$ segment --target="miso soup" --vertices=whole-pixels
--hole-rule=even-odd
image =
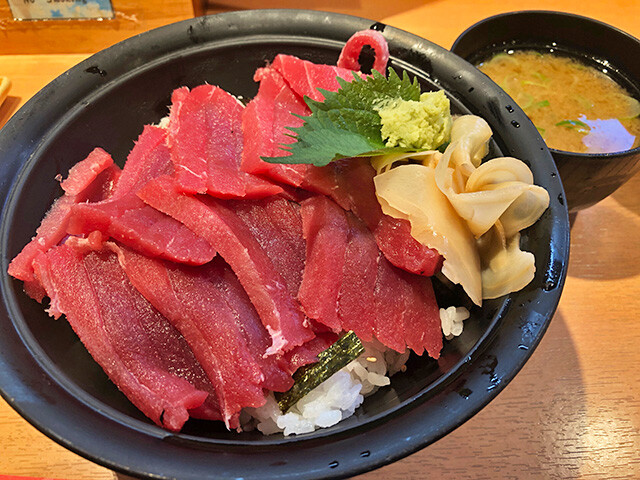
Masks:
[[[604,153],[624,151],[640,146],[640,102],[607,75],[593,67],[582,63],[572,58],[551,53],[512,50],[507,53],[499,53],[477,67],[500,85],[518,104],[530,118],[549,147],[555,149],[583,153]]]

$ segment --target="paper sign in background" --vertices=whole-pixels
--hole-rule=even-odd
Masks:
[[[113,9],[110,0],[8,0],[13,17],[17,20],[71,19],[110,19],[114,17]]]

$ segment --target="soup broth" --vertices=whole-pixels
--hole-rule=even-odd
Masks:
[[[606,153],[623,151],[640,146],[640,103],[616,82],[599,70],[571,58],[551,53],[514,50],[497,54],[477,67],[500,85],[518,104],[530,118],[550,148],[581,153]]]

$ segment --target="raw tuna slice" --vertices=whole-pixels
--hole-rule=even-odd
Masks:
[[[284,80],[302,100],[306,96],[317,101],[322,101],[325,96],[317,89],[322,89],[330,91],[337,91],[340,87],[337,76],[347,81],[352,81],[357,73],[351,69],[341,68],[333,65],[317,64],[290,55],[278,54],[270,66],[281,74]]]
[[[378,31],[369,29],[356,32],[347,42],[342,50],[337,63],[338,67],[354,70],[361,70],[360,60],[359,60],[363,47],[368,46],[374,50],[375,54],[373,69],[377,70],[384,75],[386,75],[386,69],[389,57],[389,51],[387,42],[383,35]]]
[[[74,165],[69,171],[67,178],[61,182],[61,186],[67,195],[77,196],[82,195],[85,201],[96,194],[99,196],[104,194],[104,190],[102,185],[95,183],[97,178],[104,172],[110,170],[114,165],[113,159],[107,152],[100,148],[96,148],[90,153],[86,159]],[[107,178],[100,178],[105,181],[107,189],[113,187],[114,181],[109,182]],[[114,170],[119,171],[119,169]]]
[[[347,212],[347,219],[349,223],[349,234],[342,277],[343,277],[338,296],[338,311],[342,326],[345,331],[353,330],[361,340],[369,341],[373,338],[374,320],[376,315],[374,294],[378,270],[379,250],[373,236],[364,223],[352,214]]]
[[[351,206],[351,202],[348,193],[348,189],[343,186],[339,174],[339,170],[333,162],[328,165],[323,167],[309,166],[300,187],[311,192],[317,193],[328,196],[332,199],[345,210],[350,210]]]
[[[361,219],[374,234],[378,246],[385,256],[392,264],[409,272],[429,277],[438,271],[442,263],[442,258],[437,251],[422,245],[411,236],[409,221],[394,218],[383,214],[375,193],[373,179],[375,172],[368,160],[364,159],[350,159],[336,164],[343,191],[337,195],[340,199],[344,199],[344,191],[346,191],[350,204],[350,209]]]
[[[301,286],[298,294],[298,298],[307,316],[329,327],[337,333],[343,329],[338,314],[338,294],[343,281],[343,271],[347,246],[349,227],[344,210],[325,196],[316,196],[302,202],[301,212],[304,236],[306,240],[306,263]]]
[[[121,262],[130,281],[183,335],[214,386],[225,421],[229,427],[229,420],[235,418],[243,407],[258,407],[264,404],[265,398],[262,390],[266,384],[286,390],[294,384],[291,378],[285,371],[278,371],[277,359],[273,357],[266,359],[262,358],[268,346],[268,335],[259,318],[248,299],[235,299],[228,294],[233,289],[235,295],[247,295],[241,288],[233,288],[234,276],[227,265],[219,259],[201,267],[188,267],[145,257],[123,247],[120,251]],[[249,304],[239,312],[230,305],[244,301]],[[272,375],[268,380],[262,366]],[[258,341],[251,342],[256,336]],[[284,379],[283,385],[278,384]]]
[[[242,128],[244,136],[241,169],[246,172],[265,176],[288,185],[301,186],[309,165],[297,165],[275,164],[264,162],[260,157],[277,157],[289,155],[286,151],[281,149],[279,145],[292,143],[291,132],[286,127],[298,127],[304,122],[293,114],[308,116],[310,111],[305,104],[285,82],[278,72],[270,68],[262,68],[257,71],[254,79],[261,82],[258,93],[245,109],[242,118]]]
[[[110,199],[112,200],[133,194],[151,179],[164,174],[171,174],[173,169],[168,148],[166,144],[166,130],[155,126],[146,125],[128,156],[117,185]]]
[[[249,350],[259,364],[264,375],[263,388],[267,390],[280,392],[289,390],[293,384],[288,362],[282,355],[264,355],[271,344],[271,338],[261,321],[251,301],[233,271],[226,264],[222,271],[222,275],[215,277],[217,289],[222,292],[227,303],[233,311]]]
[[[437,250],[428,248],[417,241],[411,235],[411,227],[408,221],[401,219],[397,219],[384,215],[375,230],[375,236],[379,247],[387,259],[396,266],[412,273],[425,276],[432,276],[440,270],[443,260]]]
[[[293,115],[306,116],[311,113],[303,99],[304,95],[320,100],[322,96],[317,88],[336,91],[339,87],[336,76],[352,81],[354,72],[329,65],[318,65],[289,55],[278,55],[271,66],[257,70],[254,79],[260,82],[259,92],[248,105],[243,114],[243,129],[245,138],[241,169],[245,171],[264,175],[285,184],[326,195],[336,193],[331,197],[346,209],[346,204],[342,201],[334,169],[301,164],[274,164],[262,161],[260,157],[282,157],[290,154],[279,145],[292,143],[291,132],[287,127],[297,127],[303,125],[303,120]]]
[[[153,178],[173,171],[168,148],[165,144],[166,134],[164,129],[147,125],[129,155],[121,176],[112,197],[102,202],[73,205],[72,215],[67,228],[67,232],[74,235],[85,235],[96,230],[146,255],[163,258],[180,263],[195,265],[204,264],[213,258],[215,252],[206,240],[197,236],[179,222],[147,205],[136,196],[136,191]]]
[[[393,266],[384,256],[380,255],[378,266],[378,272],[374,296],[376,313],[374,323],[374,333],[377,339],[386,346],[398,352],[404,352],[406,349],[404,317],[406,286],[399,278]]]
[[[261,178],[239,170],[243,145],[242,120],[243,105],[234,97],[220,88],[212,85],[201,85],[190,91],[185,87],[173,91],[167,142],[170,148],[177,179],[181,190],[191,193],[207,193],[218,198],[261,198],[279,193],[283,190],[273,183]]]
[[[302,279],[305,262],[306,248],[303,233],[302,219],[300,215],[300,208],[298,204],[280,197],[275,197],[258,201],[240,201],[228,203],[249,229],[284,280],[291,295],[295,297],[298,293]]]
[[[376,338],[388,347],[399,352],[404,352],[407,347],[420,355],[426,350],[431,357],[438,359],[442,345],[442,334],[440,322],[439,311],[432,288],[430,279],[409,273],[392,265],[384,256],[380,256],[378,267],[378,273],[374,295],[376,308],[374,331]]]
[[[297,301],[289,292],[286,283],[247,226],[234,211],[222,202],[212,198],[197,198],[178,192],[172,177],[159,177],[148,184],[137,193],[147,203],[180,221],[195,233],[205,238],[230,265],[249,296],[272,339],[272,344],[267,351],[268,355],[282,353],[311,339],[314,335],[307,323]]]
[[[200,408],[214,390],[184,339],[175,329],[129,282],[114,253],[108,251],[84,253],[67,245],[61,245],[39,255],[35,261],[36,271],[51,299],[50,314],[56,317],[64,313],[78,336],[94,359],[129,400],[159,426],[175,431],[179,431],[189,417],[189,410]]]
[[[179,222],[147,205],[134,195],[128,195],[114,201],[97,204],[81,204],[73,207],[73,215],[69,223],[68,232],[75,235],[85,234],[97,230],[114,239],[146,255],[167,259],[175,262],[193,265],[205,264],[213,258],[215,251],[206,240],[196,235]]]
[[[41,301],[45,292],[34,277],[32,264],[33,260],[39,252],[45,252],[50,248],[58,244],[67,234],[67,227],[73,206],[82,202],[101,200],[111,193],[115,181],[118,175],[119,169],[114,163],[110,155],[102,149],[96,148],[83,160],[77,164],[71,169],[67,178],[61,184],[66,193],[54,202],[36,231],[36,235],[11,262],[8,269],[10,275],[25,282],[25,291],[34,299]]]
[[[325,350],[338,340],[339,336],[332,332],[318,333],[312,340],[302,345],[297,347],[285,355],[288,362],[291,374],[292,374],[301,367],[318,361],[317,355]]]
[[[413,275],[397,268],[400,276],[404,278],[407,285],[407,293],[405,297],[405,312],[404,316],[405,334],[405,340],[408,348],[420,355],[425,351],[433,358],[438,359],[443,345],[441,322],[438,307],[430,278]]]

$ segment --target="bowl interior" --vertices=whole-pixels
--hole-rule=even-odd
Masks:
[[[302,470],[315,477],[354,474],[388,462],[428,444],[463,422],[495,396],[521,367],[539,341],[555,309],[566,272],[568,253],[568,221],[560,184],[550,154],[520,110],[506,109],[511,100],[461,59],[428,42],[388,26],[383,30],[390,44],[392,67],[416,75],[425,91],[442,87],[450,96],[454,113],[475,113],[487,118],[495,133],[490,156],[514,155],[530,163],[537,183],[548,189],[553,202],[540,221],[522,235],[523,248],[536,253],[537,278],[523,291],[473,309],[462,336],[446,343],[440,360],[412,357],[406,372],[395,376],[390,386],[369,397],[353,417],[331,428],[296,437],[264,436],[255,432],[227,432],[221,424],[190,420],[180,434],[169,434],[151,424],[118,390],[93,361],[66,322],[49,319],[42,306],[26,297],[19,282],[2,273],[3,306],[0,321],[0,387],[5,398],[26,418],[57,441],[99,463],[137,475],[152,474],[164,478],[208,478],[215,473],[264,479],[264,475],[295,478]],[[145,124],[158,122],[167,113],[173,88],[213,83],[247,100],[258,92],[252,73],[281,52],[318,62],[335,64],[342,44],[354,32],[372,25],[368,20],[319,12],[268,11],[221,15],[186,21],[133,38],[95,55],[49,85],[22,109],[0,133],[0,149],[9,153],[2,188],[4,203],[0,236],[4,268],[30,239],[53,200],[61,194],[56,175],[63,174],[96,146],[106,149],[121,166]],[[403,428],[417,431],[409,438],[398,429],[410,418],[415,419]],[[447,298],[455,293],[440,285],[440,295]],[[27,400],[16,391],[29,391]]]

